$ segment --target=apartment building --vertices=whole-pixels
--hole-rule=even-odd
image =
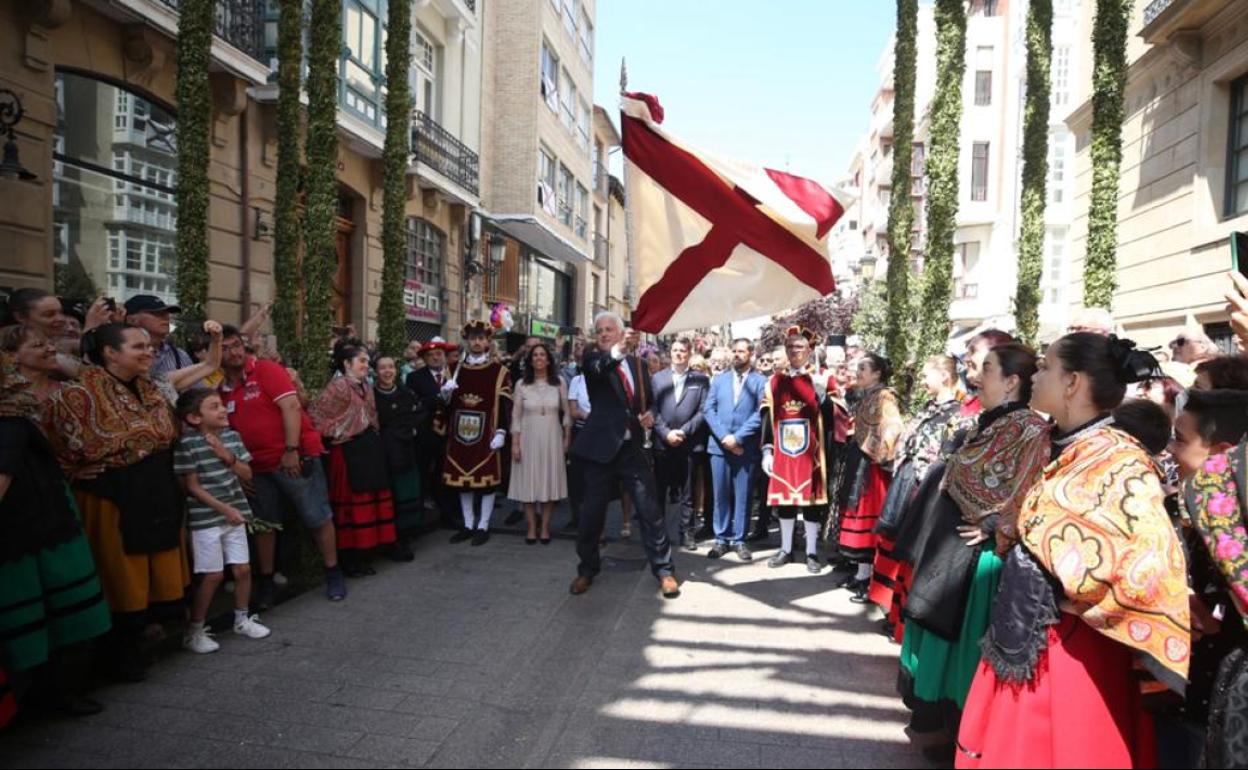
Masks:
[[[1017,242],[1021,221],[1021,148],[1026,87],[1026,3],[1021,0],[973,0],[968,4],[966,65],[960,138],[958,215],[956,220],[951,317],[953,323],[952,344],[986,326],[1013,328],[1013,298],[1017,277]],[[1063,119],[1071,110],[1071,88],[1081,70],[1077,55],[1078,10],[1088,0],[1055,0],[1052,115],[1050,126],[1050,167],[1041,317],[1042,336],[1055,336],[1065,326],[1071,227],[1073,216],[1070,167],[1074,143]],[[890,39],[880,63],[881,81],[871,106],[871,123],[851,161],[847,177],[860,199],[834,231],[834,245],[847,250],[848,271],[856,282],[884,275],[890,255],[887,237],[888,210],[892,193],[893,43]],[[935,89],[936,34],[933,5],[924,2],[919,8],[915,130],[911,169],[911,197],[916,213],[909,257],[913,274],[921,273],[926,245],[926,156],[930,141],[930,118]],[[861,238],[849,237],[854,228]]]
[[[0,86],[16,92],[27,112],[16,131],[23,162],[38,176],[34,181],[0,180],[0,195],[16,204],[0,209],[0,235],[13,244],[13,258],[0,263],[0,286],[42,286],[77,296],[103,293],[120,298],[150,292],[176,302],[176,105],[174,100],[178,0],[118,0],[108,3],[57,0],[45,3],[5,3],[0,10],[6,45],[0,57]],[[417,55],[410,77],[415,99],[408,209],[408,318],[411,337],[426,338],[456,328],[468,312],[460,264],[471,234],[470,217],[479,204],[479,169],[482,27],[475,0],[434,0],[416,4],[412,44]],[[275,68],[277,5],[263,0],[217,0],[216,35],[213,42],[210,189],[210,314],[226,321],[237,321],[273,297],[273,227],[277,144]],[[338,121],[339,147],[338,271],[332,296],[336,321],[375,338],[381,271],[381,152],[384,141],[386,0],[344,0]]]
[[[487,167],[483,175],[482,206],[486,211],[484,241],[499,243],[494,252],[500,260],[486,266],[485,304],[505,303],[514,309],[516,339],[528,335],[552,338],[588,326],[593,278],[594,231],[592,227],[594,10],[593,0],[494,0],[485,5],[485,57],[482,106],[483,144]]]
[[[609,112],[597,104],[594,108],[593,224],[594,232],[594,270],[591,278],[590,301],[593,314],[607,309],[627,318],[636,299],[631,256],[628,247],[628,235],[625,214],[625,191],[621,180],[610,173],[610,157],[621,150],[621,137]]]
[[[1231,267],[1230,236],[1248,229],[1248,165],[1248,4],[1234,0],[1152,0],[1136,4],[1130,26],[1128,52],[1129,70],[1123,138],[1124,157],[1120,173],[1118,283],[1113,310],[1119,325],[1142,346],[1164,345],[1185,329],[1197,324],[1229,350],[1233,342],[1221,297],[1228,284],[1223,274]],[[1077,143],[1073,170],[1075,206],[1071,271],[1067,283],[1072,306],[1081,299],[1091,181],[1091,85],[1086,79],[1075,88],[1074,109],[1067,121]],[[1079,17],[1080,37],[1085,40],[1093,26],[1092,8],[1084,8]]]

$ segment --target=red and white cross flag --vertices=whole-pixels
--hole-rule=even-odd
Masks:
[[[626,162],[627,205],[639,300],[632,317],[632,326],[649,333],[672,333],[775,313],[834,292],[835,286],[826,241],[827,233],[844,212],[849,197],[810,180],[774,170],[712,157],[682,144],[659,127],[664,113],[655,96],[629,93],[622,98],[622,140]]]

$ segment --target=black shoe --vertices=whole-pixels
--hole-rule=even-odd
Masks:
[[[727,546],[716,542],[710,549],[707,555],[709,559],[719,559],[724,556],[727,551]]]
[[[806,564],[808,572],[812,574],[819,574],[826,568],[826,564],[821,557],[816,554],[808,554],[806,558]]]
[[[686,551],[690,552],[694,552],[698,551],[698,546],[696,540],[691,537],[686,535],[681,535],[681,548]]]
[[[70,696],[57,703],[52,707],[55,713],[61,716],[76,718],[92,716],[98,714],[104,710],[104,706],[91,698]]]
[[[472,540],[471,545],[474,547],[484,546],[490,539],[490,535],[488,530],[477,530],[472,536]]]
[[[946,766],[952,766],[955,760],[957,748],[956,744],[948,743],[943,743],[922,748],[922,754],[930,763]]]
[[[266,612],[272,608],[276,604],[278,593],[278,587],[271,576],[260,578],[252,604],[256,612]]]
[[[869,588],[869,580],[855,581],[853,591],[853,595],[850,599],[851,602],[857,604],[867,604],[869,600],[868,598]]]
[[[460,529],[456,534],[451,537],[449,542],[453,544],[461,543],[469,540],[473,538],[473,531],[466,529]]]
[[[765,529],[756,529],[746,537],[747,542],[757,542],[767,540],[770,536],[770,532]]]
[[[537,538],[530,538],[526,537],[525,540],[526,545],[533,545],[537,544]]]
[[[401,563],[414,561],[415,555],[409,543],[405,538],[391,545],[386,554],[387,557],[392,561]]]
[[[575,532],[579,530],[579,522],[577,519],[573,519],[566,525],[563,528],[564,531]]]
[[[753,554],[746,545],[744,543],[736,545],[733,549],[740,561],[745,562],[751,562],[753,559]]]
[[[552,540],[551,538],[541,538],[540,541],[543,546],[547,546],[551,544]]]
[[[704,526],[695,533],[694,538],[696,541],[709,540],[715,537],[715,532],[709,527]]]
[[[519,523],[523,519],[524,515],[523,510],[518,509],[511,512],[506,518],[504,523],[507,525],[514,525]]]
[[[789,553],[784,551],[780,551],[768,561],[768,567],[774,569],[782,567],[792,562],[792,555]]]

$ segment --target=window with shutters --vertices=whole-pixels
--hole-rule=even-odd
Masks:
[[[1228,217],[1248,212],[1248,75],[1231,83],[1231,113],[1228,144],[1226,208],[1225,213]]]

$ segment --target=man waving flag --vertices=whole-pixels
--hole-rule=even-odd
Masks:
[[[835,288],[825,237],[843,213],[848,198],[810,180],[774,170],[718,159],[687,147],[659,128],[664,113],[655,96],[629,93],[623,96],[622,135],[626,165],[629,217],[640,299],[631,319],[635,328],[649,333],[670,333],[778,312],[834,292]]]

